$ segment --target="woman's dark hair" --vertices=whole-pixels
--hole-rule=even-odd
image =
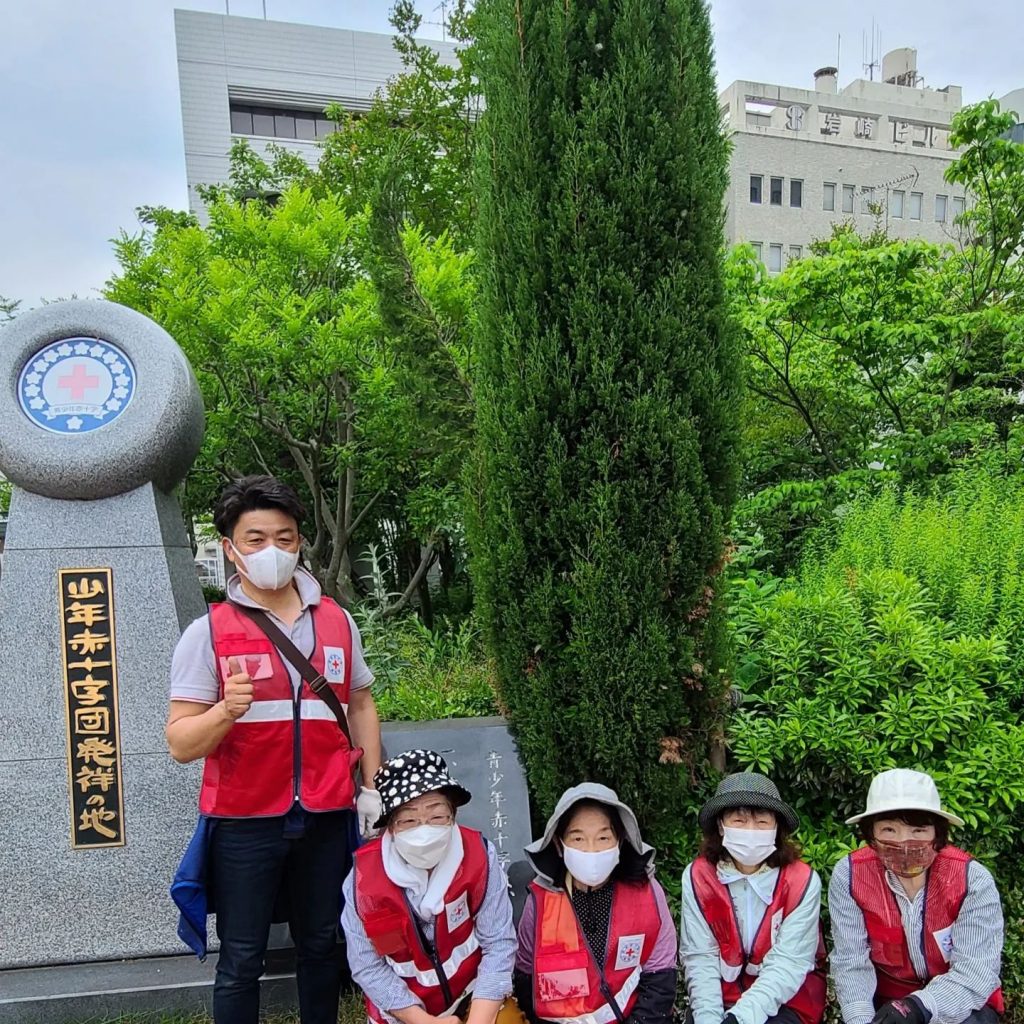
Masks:
[[[874,840],[874,825],[881,820],[897,820],[911,827],[926,827],[930,825],[934,826],[935,830],[934,849],[938,851],[948,844],[948,821],[940,816],[924,810],[898,810],[900,811],[885,812],[862,819],[858,824],[861,837],[866,843],[871,844]]]
[[[790,837],[789,830],[778,814],[776,814],[776,849],[764,862],[770,867],[782,867],[800,860],[801,852],[800,848]],[[723,858],[730,858],[723,845],[723,838],[718,829],[721,815],[713,824],[710,830],[706,831],[698,854],[717,866]],[[727,810],[744,810],[751,814],[756,810],[763,810],[763,808],[738,807]]]
[[[234,480],[225,487],[218,500],[214,510],[214,525],[222,536],[230,538],[239,519],[246,512],[261,509],[273,509],[278,510],[293,518],[300,530],[306,514],[305,509],[293,489],[287,484],[272,476],[260,475],[251,475]]]
[[[651,858],[650,854],[644,855],[634,848],[627,835],[617,808],[593,799],[582,799],[571,805],[560,817],[555,832],[555,837],[564,842],[564,838],[572,818],[581,810],[595,810],[607,816],[620,847],[620,859],[611,876],[611,881],[636,882],[646,882],[649,877],[647,866]],[[564,858],[560,858],[564,868]]]

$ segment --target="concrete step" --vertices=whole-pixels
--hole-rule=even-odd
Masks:
[[[0,1023],[5,1024],[85,1024],[89,1022],[115,1020],[126,1014],[188,1014],[211,1011],[215,955],[203,963],[190,955],[131,960],[0,970]],[[268,1011],[279,1012],[296,1009],[294,973],[288,956],[273,957],[261,982],[261,1006]]]

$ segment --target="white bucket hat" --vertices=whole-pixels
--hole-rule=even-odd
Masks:
[[[846,820],[846,824],[854,824],[867,817],[898,811],[916,810],[929,812],[943,818],[952,824],[963,826],[964,820],[942,809],[939,794],[934,781],[927,773],[898,768],[882,772],[873,779],[869,788],[865,811]]]

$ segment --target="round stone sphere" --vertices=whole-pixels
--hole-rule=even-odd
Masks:
[[[148,317],[121,305],[102,300],[72,300],[47,305],[19,316],[0,331],[0,472],[23,490],[58,499],[98,499],[126,493],[150,481],[167,493],[183,479],[203,442],[204,416],[202,398],[190,364],[172,337]]]

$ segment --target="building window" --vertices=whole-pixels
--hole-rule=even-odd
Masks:
[[[756,257],[758,261],[762,260],[762,242],[750,242],[751,245],[754,251]]]
[[[947,211],[948,197],[945,195],[936,195],[935,200],[935,221],[939,223],[945,223],[947,218]]]
[[[861,192],[860,212],[863,214],[872,214],[871,208],[875,201],[874,189],[863,188]]]
[[[789,261],[792,261],[800,259],[802,255],[802,246],[798,245],[790,245],[789,250]]]
[[[954,218],[957,218],[965,212],[965,197],[959,196],[954,196],[952,200],[952,207]]]
[[[843,185],[842,190],[842,212],[847,213],[854,213],[855,186],[851,185]]]
[[[790,184],[790,207],[795,208],[802,208],[802,180],[791,179]]]
[[[770,204],[781,206],[783,201],[783,178],[772,177],[770,180]]]
[[[253,121],[251,109],[246,108],[242,109],[232,107],[230,114],[231,132],[234,134],[253,135]]]
[[[230,121],[232,134],[313,141],[331,134],[338,130],[338,124],[324,117],[322,111],[264,107],[232,102],[230,104]]]
[[[750,175],[750,202],[757,204],[762,203],[762,193],[763,177],[760,175]]]
[[[781,271],[782,267],[782,252],[783,248],[781,244],[769,244],[768,270],[772,273],[777,273]]]
[[[902,219],[904,216],[905,191],[901,190],[895,190],[890,193],[889,206],[889,212],[891,216],[896,219]]]
[[[824,182],[823,185],[823,202],[822,209],[826,211],[835,211],[836,186],[835,183]]]
[[[923,193],[917,192],[911,192],[910,197],[909,218],[918,221],[922,219],[923,197]]]

